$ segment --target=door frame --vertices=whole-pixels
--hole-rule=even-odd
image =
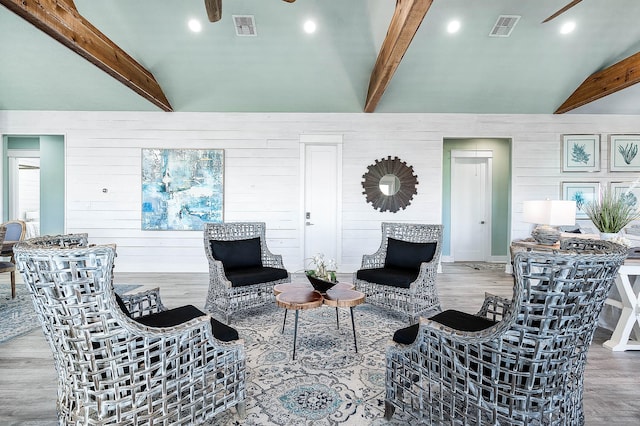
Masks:
[[[298,224],[299,230],[299,267],[295,270],[303,270],[305,266],[305,208],[306,174],[306,147],[309,145],[333,145],[337,147],[336,154],[337,183],[336,198],[336,262],[339,268],[342,264],[342,178],[343,174],[342,169],[342,154],[343,134],[301,134],[299,139],[300,145],[300,167],[299,220]]]
[[[492,258],[491,254],[492,228],[491,214],[492,214],[492,195],[493,150],[473,150],[453,149],[451,152],[451,193],[455,190],[454,186],[456,170],[455,163],[457,158],[485,158],[487,162],[485,185],[485,221],[487,225],[484,230],[483,247],[483,261],[488,261]],[[454,198],[450,196],[451,204],[451,219],[450,221],[452,230],[450,236],[450,254],[451,260],[455,262],[455,249],[456,239],[454,238],[453,229],[455,225],[456,212]]]

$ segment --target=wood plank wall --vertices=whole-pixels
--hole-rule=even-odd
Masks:
[[[216,148],[225,150],[225,221],[266,221],[269,246],[273,252],[282,254],[288,270],[297,271],[303,268],[301,241],[300,134],[342,134],[343,138],[342,258],[339,262],[340,272],[351,272],[359,266],[362,253],[373,253],[379,245],[381,221],[441,223],[442,138],[503,137],[513,139],[511,226],[511,238],[526,237],[532,226],[522,222],[522,201],[528,199],[559,198],[560,181],[598,181],[604,183],[633,179],[638,173],[608,172],[608,135],[640,132],[640,117],[609,115],[497,115],[441,114],[173,113],[149,112],[64,112],[0,111],[0,134],[9,135],[63,134],[66,142],[66,232],[88,232],[94,243],[116,242],[118,246],[117,269],[123,272],[207,272],[201,232],[145,231],[140,230],[141,207],[141,148]],[[418,193],[407,211],[380,213],[367,204],[362,194],[361,177],[370,163],[390,155],[399,157],[414,167],[419,180]],[[601,134],[601,173],[560,173],[561,134]]]

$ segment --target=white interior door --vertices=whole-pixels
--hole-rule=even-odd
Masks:
[[[338,213],[339,209],[339,196],[340,192],[339,183],[340,170],[339,165],[339,146],[334,144],[305,144],[304,163],[305,176],[304,193],[304,250],[305,268],[309,266],[308,259],[321,252],[328,259],[332,259],[339,263],[340,250],[339,219]]]
[[[451,252],[454,261],[487,261],[490,255],[491,229],[491,151],[473,151],[452,150],[451,162]]]

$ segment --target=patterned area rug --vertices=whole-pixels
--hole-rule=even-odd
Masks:
[[[349,309],[339,309],[340,329],[336,327],[336,310],[328,307],[300,311],[296,352],[296,360],[292,361],[294,322],[293,310],[289,312],[283,335],[282,330],[284,310],[273,307],[267,307],[244,314],[237,314],[231,322],[244,340],[247,356],[247,417],[240,421],[233,410],[223,413],[212,425],[372,425],[407,424],[409,418],[397,411],[391,423],[384,421],[385,350],[395,330],[407,326],[409,322],[391,313],[365,304],[354,308],[358,353],[355,352]]]
[[[30,296],[26,287],[23,283],[16,283],[16,296],[13,300],[11,297],[10,284],[6,282],[0,283],[0,343],[5,342],[11,339],[25,334],[40,326]],[[118,284],[114,286],[117,293],[123,294],[141,286],[130,284]]]

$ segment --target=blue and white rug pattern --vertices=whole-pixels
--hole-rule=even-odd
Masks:
[[[358,353],[355,352],[349,309],[339,309],[340,329],[336,328],[336,310],[328,307],[300,311],[296,355],[296,361],[292,361],[294,314],[289,312],[284,334],[282,332],[283,310],[273,307],[236,314],[231,322],[244,340],[247,356],[247,417],[240,421],[233,410],[219,416],[212,425],[314,425],[372,425],[407,424],[407,418],[400,413],[396,413],[391,424],[383,419],[384,408],[385,350],[395,330],[407,326],[406,320],[389,312],[365,304],[353,308],[357,335]]]

